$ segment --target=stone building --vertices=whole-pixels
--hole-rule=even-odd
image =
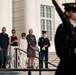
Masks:
[[[41,31],[44,30],[48,31],[47,32],[47,35],[51,43],[51,46],[49,50],[51,51],[55,51],[54,44],[54,37],[56,29],[61,22],[61,21],[54,7],[54,5],[53,5],[51,0],[0,0],[0,32],[2,27],[6,27],[7,28],[7,32],[9,35],[10,37],[11,33],[11,29],[14,28],[15,28],[17,32],[17,36],[20,37],[20,35],[22,32],[26,32],[27,35],[28,33],[28,31],[31,27],[34,31],[34,33],[37,39],[38,41],[38,39],[41,35]],[[64,11],[62,5],[62,3],[69,2],[75,2],[75,0],[56,0],[58,4],[59,4],[63,11]]]

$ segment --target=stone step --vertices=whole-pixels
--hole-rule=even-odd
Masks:
[[[24,71],[19,71],[21,72],[17,71],[0,71],[0,75],[28,75],[28,74],[27,70],[26,72]],[[48,61],[52,63],[53,64],[58,65],[59,61],[59,59],[56,54],[57,53],[49,53],[49,56]],[[55,75],[55,71],[48,71],[50,72],[46,71],[47,72],[44,71],[40,74],[45,75]],[[35,64],[34,68],[37,69],[35,68],[39,68],[39,60],[35,58]],[[39,75],[39,74],[38,70],[37,72],[33,71],[31,75]],[[56,69],[58,67],[55,67],[49,64],[50,65],[48,65],[50,69]],[[37,55],[38,57],[38,54]]]
[[[28,75],[29,72],[27,71],[31,71],[31,75],[40,75],[40,73],[39,69],[0,69],[0,75]],[[41,69],[42,71],[41,70],[41,75],[54,75],[55,73],[54,69],[49,70],[51,69]],[[55,70],[56,70],[56,69],[55,68]]]
[[[55,52],[51,53],[53,52],[49,53],[49,57],[48,62],[49,62],[57,66],[59,62],[59,58],[57,56]],[[35,63],[34,68],[39,68],[39,59],[35,58]],[[55,68],[55,67],[49,64],[49,68],[51,69]],[[38,57],[38,52],[37,55]]]
[[[55,52],[51,52],[49,53],[48,62],[49,62],[57,66],[58,66],[59,62],[60,61]],[[39,60],[37,59],[35,59],[35,64],[38,65],[39,64]],[[55,67],[49,64],[49,68],[51,69],[55,68]],[[37,55],[38,55],[38,54],[37,53]]]
[[[2,71],[0,71],[0,75],[28,75],[28,72],[17,72],[15,71],[16,72],[12,71],[14,72],[10,71],[6,71],[8,72]],[[42,72],[41,75],[54,75],[56,73],[52,71],[53,72]],[[39,75],[39,72],[32,72],[32,74],[30,75]]]

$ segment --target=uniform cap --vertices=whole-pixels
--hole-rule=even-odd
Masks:
[[[42,33],[46,33],[48,31],[42,31]]]
[[[62,5],[66,7],[64,8],[66,12],[67,11],[72,11],[76,13],[76,3],[63,3]]]

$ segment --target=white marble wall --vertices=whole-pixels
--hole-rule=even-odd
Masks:
[[[11,35],[12,23],[12,0],[0,0],[0,33],[2,31],[2,27],[6,27],[7,31],[7,34]]]
[[[13,28],[16,29],[17,33],[18,38],[20,36],[23,31],[24,33],[24,0],[13,0]]]

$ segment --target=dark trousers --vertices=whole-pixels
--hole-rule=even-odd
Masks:
[[[46,61],[45,64],[45,68],[48,68],[48,64],[47,61],[48,62],[48,53],[47,51],[42,51],[40,54],[41,59],[44,59]],[[41,68],[43,68],[43,63],[44,61],[41,61]]]
[[[6,68],[7,56],[7,48],[2,48],[2,51],[0,51],[0,68]]]

